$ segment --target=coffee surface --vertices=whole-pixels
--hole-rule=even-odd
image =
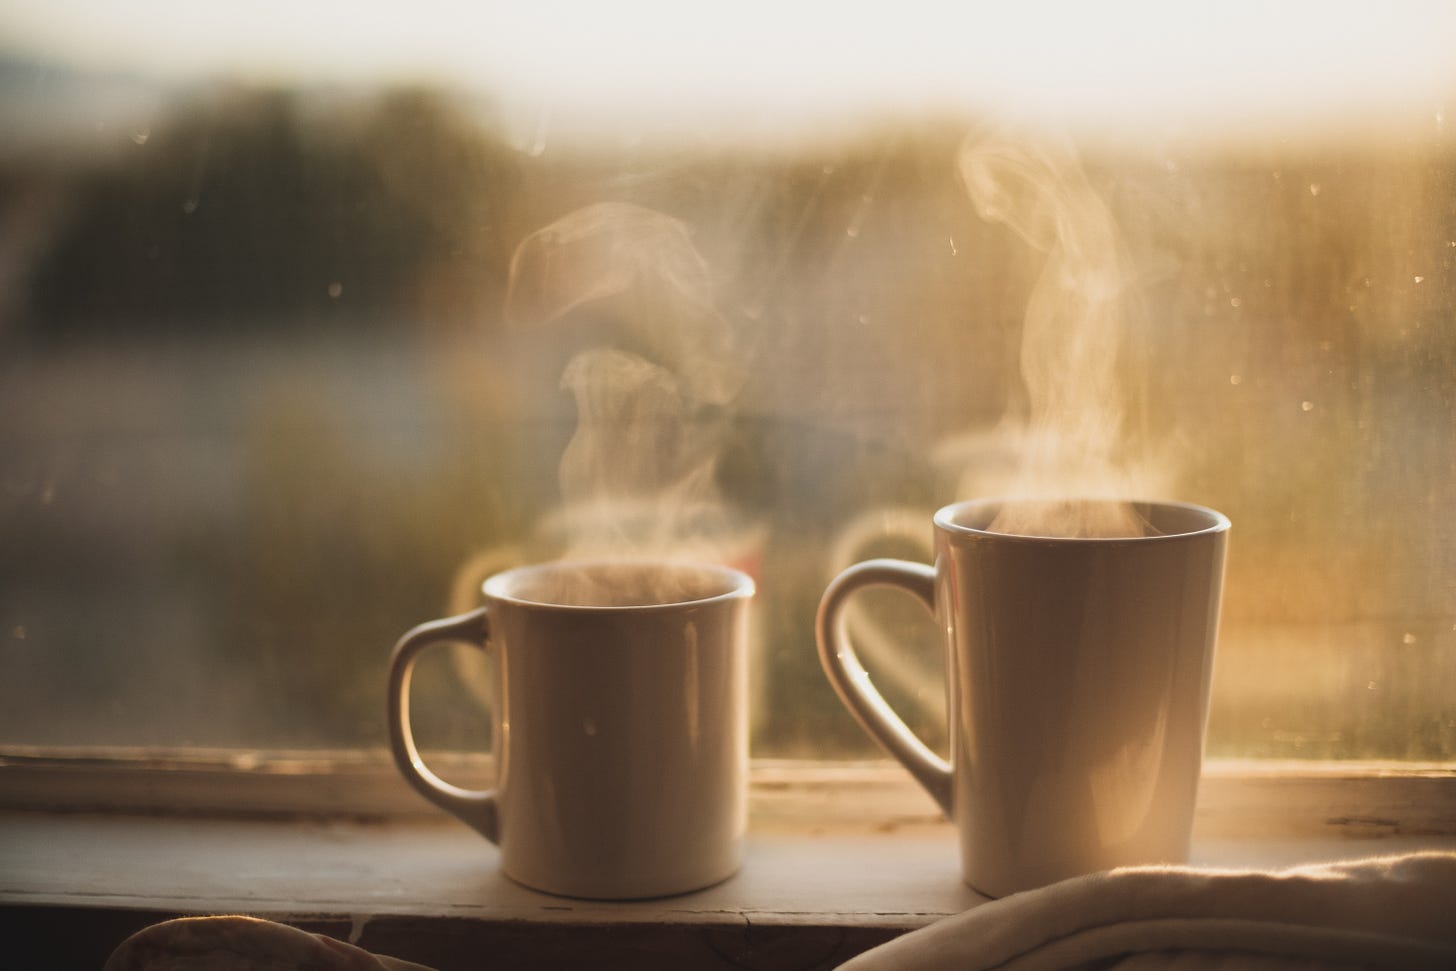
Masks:
[[[1025,500],[1008,503],[1002,506],[986,529],[1001,534],[1060,538],[1138,538],[1159,533],[1131,502],[1101,500]]]
[[[716,571],[691,565],[637,563],[636,562],[577,564],[563,562],[524,573],[518,581],[502,592],[515,599],[546,605],[595,608],[621,608],[692,602],[732,593],[734,586],[727,576]]]

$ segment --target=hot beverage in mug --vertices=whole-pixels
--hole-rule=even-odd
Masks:
[[[948,505],[934,515],[935,566],[896,560],[870,560],[848,568],[830,584],[821,602],[816,629],[821,661],[838,694],[869,734],[906,766],[958,828],[964,880],[983,894],[998,896],[1121,865],[1186,861],[1201,761],[1229,520],[1204,507],[1168,502],[1052,504],[1094,523],[1133,523],[1089,536],[1052,525],[1039,532],[1026,509],[1000,499]],[[871,684],[846,634],[844,610],[856,591],[875,584],[900,587],[919,600],[946,631],[949,759],[942,759],[917,739]],[[997,531],[1007,520],[1017,523],[1017,532]]]
[[[739,868],[747,811],[747,613],[755,587],[750,577],[730,568],[683,562],[626,560],[594,563],[558,562],[507,570],[484,581],[483,607],[459,616],[422,625],[405,634],[394,650],[390,668],[389,713],[392,751],[400,771],[416,790],[499,845],[503,872],[524,885],[556,894],[603,899],[641,898],[685,892],[723,880]],[[409,720],[409,681],[414,662],[422,650],[442,641],[463,641],[493,656],[496,786],[486,791],[465,790],[445,782],[428,769],[415,746]]]

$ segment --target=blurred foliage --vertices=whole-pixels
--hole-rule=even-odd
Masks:
[[[87,175],[76,189],[75,214],[35,276],[29,316],[34,336],[58,340],[85,333],[150,334],[296,330],[334,325],[352,328],[396,326],[464,275],[473,299],[499,306],[511,242],[505,215],[520,175],[514,156],[442,96],[421,90],[394,91],[371,100],[311,100],[286,90],[228,88],[191,103],[143,134],[118,163]]]

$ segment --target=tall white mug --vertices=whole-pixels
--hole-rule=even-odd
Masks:
[[[499,845],[502,871],[522,885],[555,894],[596,899],[634,899],[681,893],[722,881],[739,868],[747,814],[747,644],[752,578],[726,567],[674,562],[561,562],[511,569],[484,581],[484,606],[460,616],[420,625],[401,638],[392,655],[388,694],[392,752],[402,775],[418,792]],[[491,790],[466,790],[445,782],[426,767],[414,742],[408,713],[411,669],[422,650],[446,640],[471,644],[493,655],[496,784]]]
[[[1006,501],[984,500],[949,505],[934,514],[935,565],[876,559],[851,566],[832,581],[822,598],[816,627],[821,663],[840,697],[862,726],[929,792],[958,830],[964,880],[977,891],[996,897],[1115,866],[1186,861],[1201,765],[1229,520],[1211,509],[1171,502],[1134,502],[1131,510],[1146,527],[1141,535],[1092,538],[1010,535],[989,529]],[[857,590],[874,585],[900,586],[927,606],[947,636],[949,759],[942,759],[913,734],[874,688],[846,635],[844,609]]]

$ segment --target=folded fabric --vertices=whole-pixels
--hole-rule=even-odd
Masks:
[[[123,942],[109,957],[103,971],[432,971],[427,967],[399,959],[375,955],[353,945],[271,921],[242,916],[178,918],[144,928]]]
[[[1040,971],[1178,969],[1286,969],[1299,968],[1456,969],[1456,853],[1431,852],[1270,871],[1223,871],[1177,867],[1135,867],[1088,875],[984,904],[876,947],[841,966],[842,971]]]

